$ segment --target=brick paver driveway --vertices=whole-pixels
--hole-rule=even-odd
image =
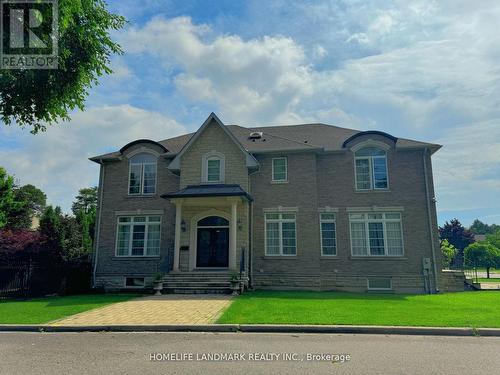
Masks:
[[[231,296],[227,295],[165,295],[163,296],[149,296],[118,303],[77,314],[53,322],[49,325],[63,326],[106,325],[134,325],[141,324],[145,325],[182,324],[207,324],[214,323],[231,302]]]

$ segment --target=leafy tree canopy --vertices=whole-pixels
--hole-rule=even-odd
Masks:
[[[446,267],[450,266],[450,265],[452,261],[455,257],[458,251],[455,247],[448,242],[449,241],[445,239],[443,240],[442,240],[440,245],[443,258],[443,262]]]
[[[72,205],[72,211],[74,215],[78,217],[81,212],[88,214],[96,211],[97,201],[97,187],[92,187],[90,188],[84,188],[79,190],[79,194],[75,198],[75,200]]]
[[[485,241],[481,241],[472,244],[467,247],[464,252],[465,256],[465,264],[469,266],[480,267],[485,267],[487,271],[487,276],[489,279],[489,272],[490,268],[500,266],[500,249],[499,249],[490,243]]]
[[[477,234],[484,234],[482,235],[495,233],[496,231],[500,230],[500,225],[494,224],[489,225],[485,223],[484,223],[478,219],[475,219],[473,223],[470,227],[469,229],[472,233]]]
[[[40,216],[44,209],[46,204],[46,196],[44,192],[32,185],[28,184],[20,187],[14,187],[13,191],[16,204],[8,213],[8,220],[7,227],[14,229],[27,229],[31,228],[32,222],[32,218],[36,216]]]
[[[0,119],[7,125],[15,121],[18,125],[30,128],[32,133],[45,130],[45,124],[52,124],[62,120],[69,120],[69,112],[77,108],[83,111],[85,99],[91,87],[97,84],[99,76],[112,73],[110,67],[110,57],[114,54],[122,54],[121,47],[110,38],[109,31],[121,29],[126,22],[123,17],[109,12],[104,0],[59,0],[58,19],[59,35],[58,46],[59,50],[58,69],[35,70],[31,69],[3,70],[0,76]]]
[[[447,239],[448,242],[461,251],[462,251],[470,244],[474,242],[474,238],[473,233],[468,230],[461,224],[459,220],[455,218],[449,222],[446,222],[444,226],[439,228],[439,232],[441,240]]]
[[[12,176],[8,175],[4,168],[0,167],[0,228],[7,226],[9,212],[16,207],[13,190],[14,184],[14,180]]]
[[[499,228],[496,232],[489,234],[486,237],[486,241],[494,246],[499,249],[500,249],[500,230]]]

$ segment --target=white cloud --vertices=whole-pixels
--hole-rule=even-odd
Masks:
[[[5,140],[16,140],[16,147],[0,150],[1,164],[23,184],[32,183],[47,193],[49,203],[60,205],[68,211],[72,200],[80,188],[97,184],[99,170],[98,165],[88,160],[89,157],[116,150],[131,141],[142,138],[159,140],[185,133],[185,128],[173,120],[157,112],[151,112],[129,105],[93,107],[86,111],[73,114],[71,122],[49,127],[46,132],[35,135],[15,127],[0,127],[0,133]]]
[[[298,45],[290,38],[265,36],[257,39],[246,40],[234,35],[224,35],[213,38],[211,29],[205,25],[195,25],[187,16],[172,19],[154,18],[142,28],[131,28],[123,40],[123,44],[128,53],[149,53],[167,68],[176,63],[184,71],[175,78],[176,88],[190,100],[216,104],[227,119],[233,122],[242,122],[259,120],[272,121],[290,111],[292,106],[302,97],[311,93],[311,78],[310,65],[302,47]],[[324,56],[327,51],[317,46],[317,56]]]
[[[434,172],[437,189],[438,197],[442,202],[439,206],[440,210],[467,209],[492,208],[500,209],[500,118],[489,121],[458,127],[441,139],[436,140],[446,146],[434,156]]]

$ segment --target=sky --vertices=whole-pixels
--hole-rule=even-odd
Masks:
[[[500,223],[500,41],[498,30],[500,23],[500,2],[459,0],[376,1],[364,0],[322,1],[251,0],[247,1],[191,1],[122,0],[108,2],[110,10],[125,16],[129,22],[125,28],[112,34],[126,53],[112,58],[113,74],[102,78],[98,86],[91,90],[84,112],[73,112],[71,121],[50,128],[44,133],[32,136],[27,129],[0,125],[0,164],[22,184],[34,184],[47,193],[49,203],[68,211],[79,188],[97,184],[99,169],[88,157],[115,150],[134,139],[145,138],[160,140],[196,130],[213,110],[227,124],[258,126],[319,122],[363,130],[376,129],[401,137],[442,144],[443,148],[432,157],[439,223],[456,218],[468,226],[476,217],[487,223]]]

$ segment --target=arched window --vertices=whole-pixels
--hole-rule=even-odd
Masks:
[[[130,158],[129,175],[129,195],[148,195],[155,194],[156,190],[157,160],[155,155],[148,153],[139,153]]]
[[[218,216],[209,216],[198,221],[198,227],[228,227],[230,222],[226,219]]]
[[[202,181],[208,183],[220,183],[224,182],[224,173],[225,165],[224,155],[220,153],[216,152],[212,152],[203,156]]]
[[[388,188],[388,181],[387,162],[386,151],[376,147],[365,147],[355,152],[355,168],[356,188],[357,190],[386,189]]]

